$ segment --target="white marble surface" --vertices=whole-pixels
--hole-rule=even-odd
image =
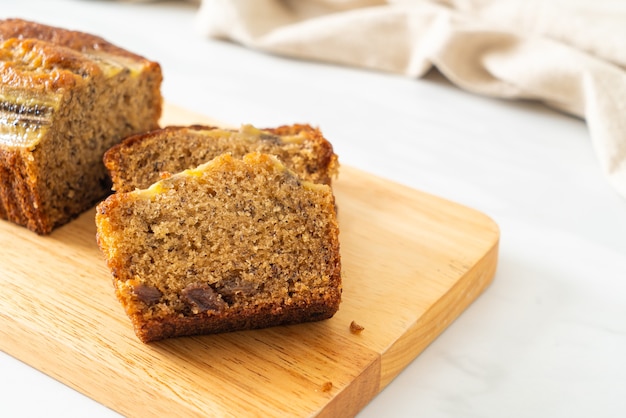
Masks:
[[[299,122],[320,125],[344,163],[483,211],[498,223],[502,233],[499,268],[492,286],[454,323],[358,415],[362,417],[591,417],[626,417],[626,200],[615,193],[600,172],[584,122],[532,103],[506,102],[475,96],[457,89],[435,74],[420,80],[265,55],[223,42],[201,38],[192,31],[196,5],[184,2],[139,3],[100,1],[0,0],[0,18],[17,17],[93,32],[162,63],[165,79],[162,92],[168,101],[231,123],[247,122],[263,126]],[[7,355],[0,352],[0,417],[54,416],[75,417],[105,417],[117,414]]]

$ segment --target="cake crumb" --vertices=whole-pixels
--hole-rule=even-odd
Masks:
[[[140,340],[146,342],[169,338],[330,319],[338,309],[341,296],[341,268],[334,196],[329,186],[297,181],[294,176],[273,154],[251,153],[240,159],[224,154],[193,169],[181,172],[146,189],[115,193],[99,204],[96,213],[98,243],[111,269],[118,297],[132,320]],[[280,241],[281,251],[272,250]]]
[[[321,391],[324,392],[328,392],[332,389],[333,385],[334,384],[330,381],[326,381],[321,387]]]
[[[358,324],[354,321],[353,320],[350,324],[350,332],[354,334],[360,334],[364,329],[364,327]]]

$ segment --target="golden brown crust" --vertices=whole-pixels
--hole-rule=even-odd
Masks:
[[[68,48],[83,54],[105,53],[114,56],[123,57],[138,62],[144,67],[144,71],[157,78],[158,85],[162,80],[162,75],[160,64],[156,62],[117,46],[100,37],[88,33],[60,28],[15,18],[0,20],[0,42],[6,41],[12,38],[19,40],[25,40],[29,39],[43,41],[58,47]],[[54,49],[49,55],[52,62],[67,64],[67,61],[82,60],[66,51]],[[88,62],[82,61],[80,65],[84,65],[88,68],[95,70]],[[59,80],[60,86],[68,80]],[[68,65],[76,67],[76,63]],[[62,77],[68,77],[67,73]]]
[[[333,298],[322,299],[304,304],[295,304],[287,307],[278,305],[245,310],[236,314],[230,313],[222,315],[207,313],[191,317],[171,317],[145,322],[138,321],[136,317],[132,318],[135,334],[145,343],[171,338],[193,335],[209,334],[266,328],[275,326],[288,325],[324,320],[332,317],[339,307],[340,295],[333,295]]]
[[[3,54],[13,53],[13,62],[0,63],[3,67],[2,83],[12,85],[34,89],[39,85],[48,89],[63,88],[70,88],[87,74],[94,75],[100,71],[99,66],[93,62],[93,55],[103,53],[128,59],[143,67],[144,72],[151,75],[155,84],[160,86],[162,75],[160,64],[145,58],[113,44],[100,37],[88,33],[60,28],[20,19],[11,18],[0,20],[0,44],[5,43],[0,50],[0,59]],[[40,72],[33,74],[21,73],[17,70],[25,64],[36,64],[40,69],[51,68],[64,70],[52,77]],[[162,103],[158,102],[158,107],[160,116]]]
[[[21,39],[12,38],[0,43],[0,69],[1,81],[5,87],[20,89],[29,89],[34,93],[40,90],[55,91],[59,89],[70,89],[83,82],[88,77],[95,77],[101,75],[101,68],[90,59],[72,49],[35,39]]]
[[[114,45],[102,38],[88,33],[60,28],[14,18],[0,20],[0,42],[14,37],[21,40],[28,39],[36,39],[49,42],[57,45],[67,47],[79,52],[101,51],[138,60],[143,60],[147,63],[151,62],[141,56]]]
[[[294,135],[304,131],[311,141],[316,143],[320,148],[318,163],[320,167],[325,167],[331,175],[326,183],[330,185],[332,176],[337,175],[339,163],[331,143],[325,139],[320,130],[312,127],[307,124],[295,124],[293,125],[285,125],[274,128],[265,129],[277,135]]]
[[[36,188],[37,178],[36,174],[32,170],[32,166],[28,165],[19,151],[12,150],[8,151],[0,148],[0,219],[8,219],[40,234],[46,234],[50,232],[53,226],[48,222],[48,218],[36,209],[41,206],[41,200]]]

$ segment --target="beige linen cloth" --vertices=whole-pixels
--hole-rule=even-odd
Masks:
[[[557,109],[585,119],[600,163],[609,180],[622,196],[626,197],[626,0],[620,0],[377,0],[202,0],[196,21],[197,27],[204,35],[232,40],[252,48],[283,55],[404,74],[411,77],[422,77],[433,65],[453,83],[466,90],[493,97],[535,99]]]

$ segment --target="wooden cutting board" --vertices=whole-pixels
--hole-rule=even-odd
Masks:
[[[475,210],[399,185],[344,165],[334,187],[338,206],[344,287],[342,306],[334,318],[322,322],[226,334],[175,339],[146,345],[136,339],[129,321],[114,296],[111,280],[95,241],[94,209],[44,238],[5,221],[0,221],[0,349],[126,416],[352,416],[360,410],[482,293],[494,276],[498,256],[499,229],[491,219]],[[208,119],[166,106],[164,124],[204,123]],[[349,332],[352,320],[365,328],[359,335]]]

